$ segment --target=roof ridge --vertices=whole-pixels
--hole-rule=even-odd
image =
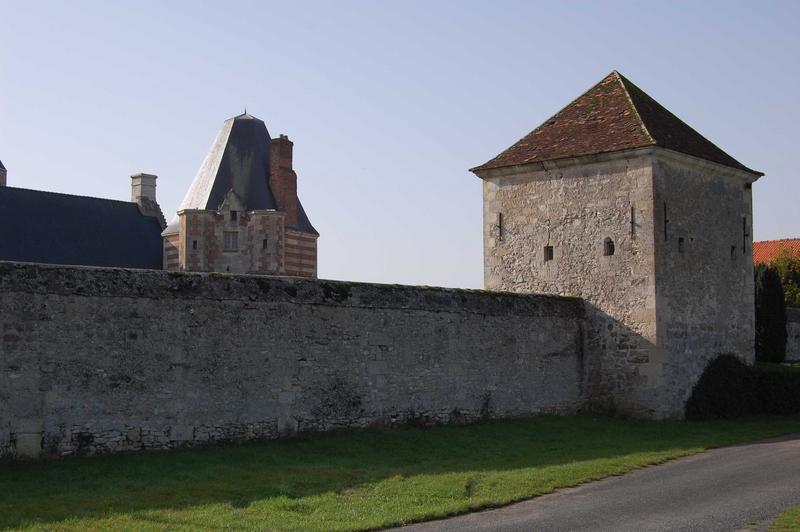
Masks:
[[[796,241],[800,241],[800,237],[795,237],[797,238],[785,238],[779,239],[765,240],[755,241],[753,242],[754,244],[759,243],[770,243],[775,242]]]
[[[653,145],[657,145],[657,142],[650,132],[637,107],[633,100],[626,83],[627,79],[615,69],[612,73],[614,75],[621,85],[626,98],[637,117],[639,124],[645,135],[649,138]]]
[[[32,189],[23,187],[4,186],[6,187],[0,187],[0,190],[9,189],[14,190],[18,190],[43,194],[55,195],[62,196],[82,198],[94,200],[122,203],[132,205],[136,205],[135,202],[110,198],[105,198],[93,196],[89,196],[74,194],[52,191]]]

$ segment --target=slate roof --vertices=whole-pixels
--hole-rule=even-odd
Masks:
[[[211,146],[203,162],[178,210],[190,209],[215,210],[221,205],[228,191],[232,189],[243,202],[247,210],[262,210],[277,209],[277,204],[269,185],[269,178],[271,150],[269,133],[263,121],[245,112],[226,121]],[[293,228],[309,233],[318,234],[310,222],[298,198],[298,225]],[[178,231],[176,217],[162,234],[170,234]]]
[[[794,239],[784,239],[767,241],[753,242],[753,264],[768,264],[780,256],[782,250],[787,250],[796,257],[800,252],[800,238]]]
[[[136,203],[9,187],[0,187],[0,260],[62,264],[153,269],[161,269],[163,244],[160,223],[156,218],[143,216]]]
[[[678,118],[615,70],[598,83],[527,135],[491,160],[470,170],[476,171],[579,156],[653,146],[658,146],[742,170],[763,175],[744,166]]]
[[[6,169],[3,164],[1,160],[0,162],[0,170],[6,170]]]

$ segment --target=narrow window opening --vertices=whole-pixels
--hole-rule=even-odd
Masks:
[[[503,241],[504,232],[503,221],[503,217],[502,213],[498,213],[497,216],[497,224],[498,240]]]
[[[636,225],[635,208],[631,205],[630,212],[630,222],[631,230],[630,230],[632,239],[633,238],[635,238],[636,230]]]
[[[615,246],[614,241],[610,238],[606,238],[604,241],[604,256],[613,256],[615,252]]]
[[[197,240],[193,240],[192,243],[192,248],[193,250],[197,250],[198,248],[198,242]]]
[[[544,260],[545,262],[553,260],[554,256],[553,246],[548,245],[544,247]]]
[[[746,252],[749,234],[747,223],[747,218],[745,215],[742,220],[742,231],[743,235],[742,240],[742,253],[745,254]]]
[[[238,212],[234,210],[230,211],[230,220],[232,221],[236,221],[238,218]]]
[[[736,256],[736,246],[731,246],[730,249],[730,256],[732,260],[735,260]]]
[[[225,231],[223,235],[223,249],[226,251],[234,251],[238,249],[238,232],[232,231]]]
[[[267,249],[268,245],[268,239],[264,238],[262,242],[262,249]]]
[[[683,237],[679,237],[678,240],[678,249],[679,253],[683,253],[685,249],[684,244],[685,241]]]
[[[664,236],[664,241],[668,241],[668,224],[669,222],[667,208],[667,203],[663,201],[663,210],[664,224],[663,228]]]

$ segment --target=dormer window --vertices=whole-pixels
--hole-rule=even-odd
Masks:
[[[238,212],[234,210],[231,210],[230,213],[230,220],[233,221],[237,221],[238,217]]]
[[[223,235],[224,240],[223,243],[223,251],[236,251],[238,248],[238,232],[234,231],[225,231]]]

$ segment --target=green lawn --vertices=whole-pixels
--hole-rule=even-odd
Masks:
[[[768,362],[759,362],[757,365],[758,368],[768,371],[778,372],[785,373],[800,373],[800,361],[791,361],[789,362],[774,363]]]
[[[787,509],[778,516],[772,524],[770,528],[770,532],[781,532],[800,531],[800,507],[794,507],[796,508]]]
[[[422,429],[369,430],[335,433],[293,440],[224,447],[67,460],[38,464],[0,464],[0,528],[79,530],[193,530],[207,528],[250,529],[335,530],[378,528],[503,504],[697,452],[715,446],[800,431],[799,419],[769,418],[707,422],[661,422],[593,417],[544,417],[461,427]]]

